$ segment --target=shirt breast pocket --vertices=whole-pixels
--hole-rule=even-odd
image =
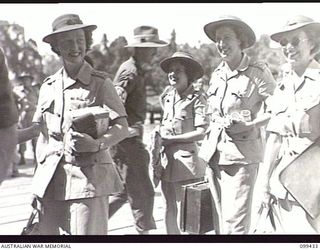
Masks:
[[[194,130],[194,118],[191,113],[185,110],[182,110],[181,114],[175,118],[174,125],[174,127],[176,134],[181,134],[189,132]]]
[[[54,109],[55,104],[54,100],[48,100],[48,101],[42,104],[41,107],[41,111],[43,115],[48,131],[56,133],[60,133],[60,128],[61,114],[59,114],[55,113],[55,107]]]

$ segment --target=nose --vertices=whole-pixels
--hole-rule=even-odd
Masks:
[[[75,50],[77,50],[79,48],[78,44],[76,40],[72,40],[70,44],[70,49]]]

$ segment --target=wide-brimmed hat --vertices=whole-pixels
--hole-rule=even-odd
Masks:
[[[319,34],[317,35],[320,36],[320,23],[315,21],[311,18],[302,15],[298,15],[288,20],[284,27],[283,26],[282,30],[271,35],[271,39],[277,42],[279,42],[284,35],[289,32],[292,31],[302,28],[306,28],[307,27],[313,30],[313,33]]]
[[[239,37],[239,39],[242,39],[242,49],[248,48],[255,44],[255,40],[256,42],[256,37],[254,32],[249,25],[248,25],[239,18],[234,16],[226,15],[220,17],[216,20],[207,24],[204,26],[204,30],[206,34],[209,38],[215,42],[216,42],[216,30],[220,27],[224,25],[230,25],[234,27],[239,33],[242,33],[246,35]]]
[[[204,73],[204,71],[201,65],[195,60],[191,54],[185,52],[179,51],[181,52],[176,52],[169,58],[167,58],[160,62],[160,66],[163,71],[169,74],[169,70],[170,64],[176,61],[181,62],[186,68],[186,72],[187,70],[188,74],[192,79],[189,79],[189,81],[193,81],[201,77]]]
[[[125,46],[126,47],[162,47],[168,45],[168,43],[159,39],[158,31],[156,28],[149,26],[140,26],[134,29],[134,36],[132,42]]]
[[[92,31],[96,29],[98,27],[95,25],[87,25],[83,24],[83,23],[78,15],[74,14],[65,14],[58,17],[53,21],[52,26],[52,32],[44,37],[43,40],[44,42],[49,43],[52,41],[52,37],[57,34],[63,32],[79,29],[84,29]]]

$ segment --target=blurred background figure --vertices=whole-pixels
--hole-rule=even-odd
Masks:
[[[34,113],[35,113],[38,96],[38,90],[37,84],[33,83],[34,78],[30,74],[26,73],[23,73],[17,77],[17,86],[15,86],[14,91],[17,95],[19,97],[18,101],[19,117],[19,121],[18,128],[26,128],[32,125],[32,121]],[[23,165],[26,163],[25,159],[26,143],[18,144],[20,158],[19,165]],[[36,144],[37,138],[33,138],[31,141],[31,148],[33,156],[34,162],[36,162],[35,151]]]
[[[9,80],[7,67],[4,54],[2,50],[0,50],[0,112],[1,116],[0,123],[0,183],[6,178],[9,166],[12,163],[17,142],[17,131],[18,113],[17,109],[15,105],[12,91],[12,87]]]
[[[122,192],[118,193],[111,197],[110,202],[109,218],[121,207],[129,200],[135,221],[136,230],[141,234],[149,234],[149,230],[155,229],[156,225],[153,216],[154,194],[153,186],[149,177],[148,167],[149,163],[149,154],[143,142],[143,127],[147,112],[146,91],[146,73],[150,68],[149,64],[156,55],[157,49],[168,45],[167,43],[159,39],[158,30],[150,26],[140,26],[134,29],[134,38],[132,42],[125,47],[133,48],[133,55],[128,60],[121,64],[115,76],[113,83],[125,107],[128,116],[127,118],[129,126],[129,136],[118,144],[112,148],[113,159],[124,180],[125,188]]]
[[[208,79],[209,80],[207,76],[202,76],[202,77],[198,79],[193,82],[193,86],[196,91],[200,91],[201,90],[205,93],[206,93],[209,87],[209,83]]]

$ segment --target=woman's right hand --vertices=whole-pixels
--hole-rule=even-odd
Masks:
[[[276,203],[276,199],[274,195],[270,193],[270,190],[269,185],[268,187],[264,187],[261,192],[261,203],[262,207],[267,208],[271,206],[269,205]]]
[[[38,210],[41,211],[41,204],[38,199],[36,195],[32,194],[30,198],[30,203],[33,208]]]

